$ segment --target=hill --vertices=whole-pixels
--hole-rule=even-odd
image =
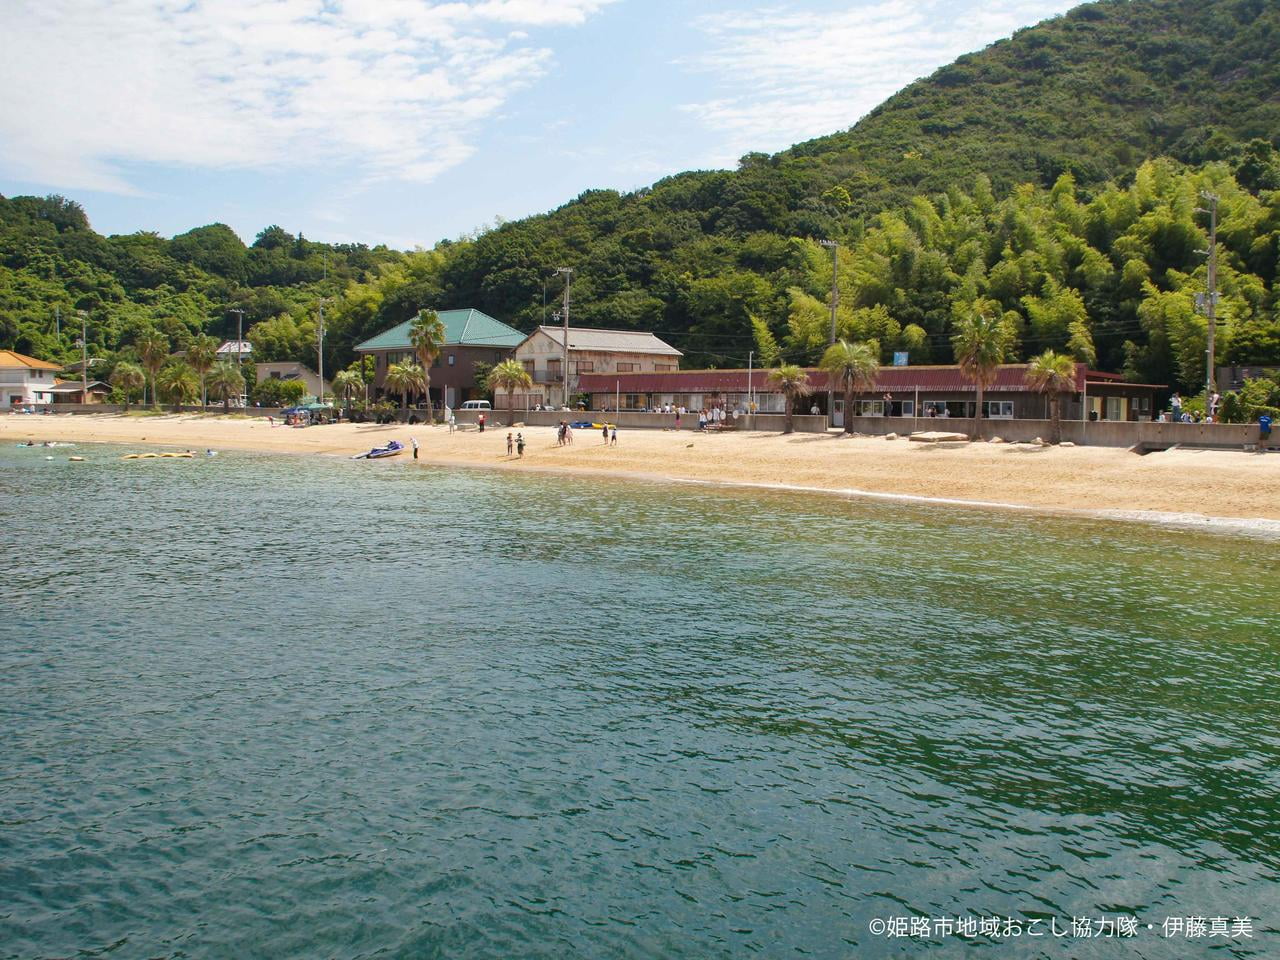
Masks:
[[[1013,357],[1054,345],[1143,379],[1195,385],[1205,332],[1191,299],[1204,284],[1205,219],[1195,212],[1201,190],[1222,196],[1223,289],[1228,299],[1221,355],[1244,362],[1280,361],[1275,282],[1280,216],[1280,164],[1273,137],[1280,128],[1280,8],[1263,0],[1109,0],[1084,6],[963,58],[896,94],[851,129],[772,155],[748,154],[735,171],[683,172],[637,192],[589,191],[561,208],[424,252],[317,244],[272,225],[247,246],[217,223],[168,239],[150,233],[101,238],[75,203],[58,198],[0,198],[0,347],[69,359],[75,334],[55,331],[54,312],[88,311],[90,343],[110,360],[155,327],[177,348],[198,333],[229,334],[232,309],[244,309],[262,359],[314,357],[314,314],[320,297],[329,297],[326,368],[350,362],[350,345],[426,306],[474,305],[525,330],[543,320],[560,293],[554,267],[574,267],[573,322],[654,330],[685,350],[690,364],[740,365],[749,353],[811,361],[822,345],[831,267],[818,238],[840,241],[841,334],[877,340],[883,352],[907,348],[915,360],[949,360],[949,328],[966,312],[998,310],[1005,318]]]

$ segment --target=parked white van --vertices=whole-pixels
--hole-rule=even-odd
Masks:
[[[492,407],[490,401],[486,400],[470,400],[464,402],[459,409],[465,411],[471,410],[474,411],[491,411]]]

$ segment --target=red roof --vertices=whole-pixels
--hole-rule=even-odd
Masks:
[[[593,373],[579,375],[579,388],[585,393],[747,393],[749,388],[759,392],[773,392],[768,380],[769,370],[724,369],[720,370],[687,370],[653,373]],[[879,368],[873,392],[907,393],[917,390],[935,392],[972,392],[976,387],[955,365],[887,366]],[[986,389],[989,393],[1026,392],[1031,389],[1025,381],[1027,364],[1009,364],[998,368],[994,382]],[[1124,381],[1122,375],[1089,370],[1084,363],[1077,363],[1075,393],[1083,390],[1086,381],[1100,385],[1118,385],[1157,389],[1161,385],[1131,384]],[[807,368],[810,382],[816,392],[825,392],[828,388],[828,374],[815,368]]]
[[[768,380],[769,370],[687,370],[656,373],[582,374],[579,378],[580,390],[589,393],[607,393],[617,391],[629,393],[746,393],[750,387],[758,392],[772,392]],[[918,389],[928,391],[972,391],[975,387],[956,365],[936,366],[880,367],[874,392],[908,392]],[[1026,365],[1002,365],[987,392],[1023,392],[1029,389],[1025,381]],[[815,367],[807,371],[813,389],[822,392],[828,390],[828,375]],[[1077,393],[1084,386],[1085,364],[1076,364]]]

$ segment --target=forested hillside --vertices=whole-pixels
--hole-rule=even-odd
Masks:
[[[686,351],[688,365],[742,365],[750,351],[807,362],[825,342],[832,261],[818,239],[839,240],[840,325],[846,336],[877,339],[882,351],[909,349],[913,362],[950,360],[950,326],[969,312],[1001,313],[1016,357],[1054,346],[1143,380],[1193,386],[1202,380],[1205,323],[1193,310],[1193,294],[1203,290],[1207,218],[1196,212],[1205,189],[1220,195],[1221,280],[1224,297],[1220,356],[1239,362],[1280,362],[1276,274],[1280,237],[1280,6],[1260,0],[1109,0],[1085,6],[964,58],[900,92],[847,132],[802,144],[775,156],[748,155],[736,171],[683,173],[631,194],[592,190],[551,213],[501,225],[477,237],[411,253],[354,245],[326,246],[269,226],[248,246],[218,223],[169,239],[148,233],[103,238],[92,230],[79,205],[61,198],[0,198],[0,346],[55,359],[72,358],[79,310],[87,311],[92,349],[110,363],[154,327],[177,349],[198,333],[232,334],[235,309],[243,309],[260,359],[314,359],[316,306],[327,297],[326,368],[348,364],[354,343],[424,307],[476,306],[527,331],[561,294],[554,267],[572,266],[574,323],[653,330]]]

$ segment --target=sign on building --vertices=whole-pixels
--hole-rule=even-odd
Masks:
[[[893,356],[893,366],[908,366],[908,360],[909,356],[908,352],[902,351],[900,352],[895,352]]]

